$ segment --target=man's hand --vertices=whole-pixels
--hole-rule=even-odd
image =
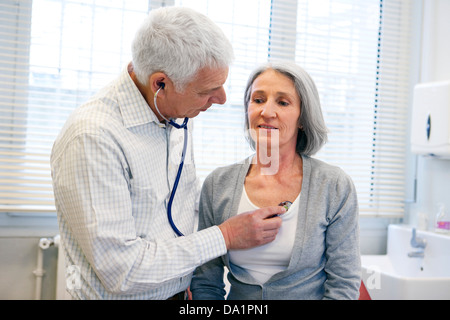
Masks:
[[[275,207],[268,207],[249,212],[243,213],[235,216],[227,220],[220,225],[219,226],[225,239],[226,245],[228,250],[233,249],[246,249],[262,245],[270,242],[274,240],[282,223],[282,219],[276,215],[282,214],[286,211],[284,207],[279,206]]]

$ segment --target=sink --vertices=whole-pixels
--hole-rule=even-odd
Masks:
[[[426,246],[423,250],[411,247],[412,227],[405,225],[388,225],[387,255],[361,255],[362,273],[362,279],[372,300],[425,300],[429,299],[436,300],[442,299],[446,300],[450,299],[450,236],[426,231],[416,230],[416,237],[426,239]],[[420,251],[423,251],[423,257],[421,257]]]

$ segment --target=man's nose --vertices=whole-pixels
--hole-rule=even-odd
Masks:
[[[211,103],[218,104],[224,104],[226,101],[226,94],[224,89],[223,87],[219,89],[218,89],[211,98],[210,101]]]

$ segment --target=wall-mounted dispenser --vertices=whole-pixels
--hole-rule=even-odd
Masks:
[[[447,81],[417,84],[414,89],[411,141],[411,149],[413,153],[438,157],[443,158],[450,159],[450,80]]]

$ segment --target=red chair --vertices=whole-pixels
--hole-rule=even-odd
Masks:
[[[362,280],[361,282],[360,291],[360,295],[358,300],[371,300],[371,298]]]

